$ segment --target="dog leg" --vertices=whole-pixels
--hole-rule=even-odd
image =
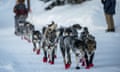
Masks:
[[[71,49],[67,48],[67,55],[68,63],[71,64],[71,57],[70,50]]]
[[[91,67],[93,67],[94,66],[93,62],[94,54],[96,53],[94,53],[90,56],[89,65]]]
[[[46,44],[44,40],[42,46],[44,55],[43,60],[44,63],[48,62],[47,61],[47,53]]]
[[[33,47],[34,45],[33,52],[37,51],[36,50],[36,44],[37,43],[33,42]]]
[[[66,64],[65,55],[65,49],[61,47],[60,48],[62,55],[64,64]]]
[[[43,48],[44,55],[43,60],[44,63],[48,62],[47,61],[47,50],[46,52],[45,48]]]
[[[71,59],[70,50],[71,49],[67,48],[67,64],[65,65],[65,69],[69,69],[71,65]]]
[[[79,54],[77,54],[75,55],[76,59],[76,69],[80,69],[79,62]]]
[[[57,44],[55,47],[55,51],[54,58],[57,58]]]
[[[85,53],[85,57],[86,63],[86,69],[90,69],[89,64],[89,59],[87,53]]]
[[[51,60],[50,64],[54,64],[54,61],[55,49],[52,49],[51,54]]]
[[[39,56],[40,52],[41,46],[40,44],[40,40],[38,43],[38,48],[37,53]]]
[[[51,63],[52,59],[52,50],[49,46],[47,51],[48,53],[49,63]]]
[[[31,43],[30,34],[29,32],[27,35],[27,40],[30,44]]]

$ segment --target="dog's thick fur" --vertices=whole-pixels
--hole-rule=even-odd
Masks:
[[[27,41],[28,39],[28,42],[31,42],[31,38],[34,30],[35,30],[34,25],[33,25],[29,22],[25,22],[25,32],[24,37]]]
[[[33,45],[34,46],[33,51],[37,50],[37,54],[39,54],[40,53],[41,43],[42,36],[40,32],[41,31],[35,30],[37,31],[33,31],[32,37],[32,41]]]
[[[73,45],[72,50],[75,55],[76,59],[76,69],[80,69],[80,64],[79,66],[80,59],[83,59],[84,57],[84,53],[85,55],[84,50],[85,46],[83,45],[85,45],[83,41],[79,39],[75,39],[73,43]]]
[[[71,55],[70,51],[71,49],[74,53],[76,57],[77,66],[76,67],[78,70],[80,68],[78,64],[79,62],[78,58],[80,57],[78,56],[83,56],[82,53],[83,55],[83,51],[84,43],[83,45],[84,41],[83,43],[80,39],[79,41],[77,34],[78,35],[77,31],[75,27],[77,26],[73,25],[74,26],[70,27],[64,29],[64,33],[62,37],[60,39],[60,47],[64,62],[66,70],[67,69],[70,67],[71,63]]]
[[[91,35],[88,34],[87,39],[85,41],[86,46],[85,50],[85,54],[86,64],[86,68],[89,68],[94,65],[93,62],[95,52],[96,48],[96,43],[95,38]]]
[[[33,25],[29,22],[25,22],[25,26],[26,34],[32,33],[35,29],[34,25]]]
[[[43,62],[46,62],[48,58],[49,58],[49,62],[50,64],[54,64],[54,61],[55,51],[57,47],[56,42],[57,44],[57,37],[56,28],[57,26],[53,21],[52,24],[48,25],[48,27],[44,27],[43,30],[44,39],[43,37],[44,41],[43,39],[43,44],[42,48],[43,46],[44,55]],[[49,56],[49,57],[48,57],[48,56]]]
[[[89,31],[87,27],[84,27],[83,30],[83,32],[82,32],[80,37],[83,42],[84,42],[84,47],[85,45],[84,51],[85,55],[84,56],[86,64],[86,69],[88,69],[94,65],[93,62],[95,52],[96,48],[96,44],[95,37],[89,33]]]

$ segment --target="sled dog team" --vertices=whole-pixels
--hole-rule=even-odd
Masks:
[[[26,22],[20,23],[22,22],[18,22],[18,31],[15,31],[15,33],[17,36],[21,36],[21,38],[33,43],[33,52],[35,52],[39,55],[42,49],[44,54],[43,59],[43,61],[44,63],[49,62],[50,64],[54,64],[55,63],[55,59],[57,56],[57,48],[61,48],[60,49],[62,55],[65,68],[65,69],[69,69],[72,63],[71,56],[72,52],[75,56],[76,62],[76,69],[80,69],[80,63],[83,67],[84,65],[86,69],[89,69],[94,66],[93,61],[96,48],[96,44],[95,37],[89,33],[89,31],[87,27],[82,27],[78,24],[73,24],[72,26],[66,27],[60,27],[58,28],[56,23],[53,20],[52,23],[47,26],[43,27],[41,31],[35,29],[34,25],[30,23],[25,21]],[[83,31],[80,33],[78,33],[78,29],[79,30]]]
[[[89,33],[89,31],[87,27],[82,27],[78,24],[73,24],[72,26],[66,27],[59,27],[59,29],[57,25],[53,20],[52,23],[47,26],[43,27],[41,31],[37,30],[35,30],[35,26],[29,22],[26,21],[26,19],[28,15],[29,9],[25,7],[24,0],[18,0],[14,8],[15,16],[15,34],[16,36],[20,36],[21,38],[33,43],[33,52],[36,52],[36,54],[40,55],[40,53],[42,49],[44,54],[43,59],[43,61],[44,63],[49,62],[50,64],[54,64],[55,63],[55,59],[57,56],[57,48],[60,48],[61,53],[63,58],[63,62],[66,70],[70,68],[72,63],[71,56],[72,52],[75,56],[76,62],[76,69],[80,69],[80,62],[83,67],[84,65],[86,69],[89,69],[94,66],[93,61],[95,53],[96,48],[96,44],[95,37]],[[80,33],[78,33],[78,29],[79,30],[83,31]]]

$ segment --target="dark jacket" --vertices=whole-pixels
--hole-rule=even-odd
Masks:
[[[117,0],[101,0],[104,6],[104,11],[106,14],[110,14],[111,15],[115,14],[116,1]]]
[[[15,4],[14,10],[14,14],[15,12],[17,16],[20,15],[27,15],[28,14],[28,10],[25,5],[26,4],[20,3],[16,5]]]

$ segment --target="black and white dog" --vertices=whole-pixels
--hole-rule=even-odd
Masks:
[[[96,48],[96,42],[94,36],[93,36],[89,34],[88,36],[87,34],[87,39],[85,41],[86,46],[85,50],[85,54],[86,64],[86,69],[88,69],[94,66],[93,61]]]
[[[86,63],[86,69],[89,69],[94,66],[93,61],[96,48],[96,41],[94,36],[90,34],[89,33],[88,28],[86,27],[84,27],[84,29],[82,33],[81,32],[81,37],[82,41],[84,41],[85,46],[84,50],[85,54],[84,56],[85,58],[85,62],[82,62],[83,64],[82,63],[83,67]]]
[[[60,47],[64,62],[65,66],[65,70],[66,69],[70,68],[71,64],[71,55],[70,51],[71,49],[74,53],[76,57],[76,61],[77,65],[76,68],[79,69],[80,67],[78,65],[79,61],[78,63],[79,60],[77,59],[80,58],[80,54],[82,57],[82,53],[80,52],[83,52],[83,43],[82,45],[83,42],[82,41],[78,39],[78,34],[77,29],[81,29],[81,26],[78,24],[73,25],[72,27],[64,28],[64,32],[63,36],[61,36],[60,41]],[[63,29],[61,29],[62,30],[63,32]]]
[[[71,31],[67,31],[70,29],[64,29],[64,33],[63,36],[60,37],[60,47],[63,58],[64,63],[65,65],[65,69],[68,69],[70,67],[71,63],[71,57],[70,50],[71,46],[70,48],[71,44],[71,43],[70,39],[71,41],[70,33],[73,31],[69,30]],[[69,44],[68,46],[66,45]],[[67,57],[66,58],[66,56],[67,56]]]
[[[85,55],[84,50],[85,46],[83,45],[85,45],[83,41],[79,39],[75,39],[73,43],[73,45],[72,50],[75,55],[76,61],[76,69],[80,69],[80,65],[79,65],[81,58],[83,61],[84,62],[85,62],[84,55]]]
[[[40,31],[36,30],[37,31],[33,31],[32,37],[32,41],[34,48],[33,47],[33,52],[37,51],[36,52],[36,54],[38,54],[39,56],[40,52],[41,45],[42,33],[41,35]]]
[[[56,55],[55,56],[55,52],[57,47],[57,34],[56,30],[57,24],[56,25],[53,21],[52,24],[48,25],[48,27],[44,27],[43,30],[43,36],[44,34],[43,40],[44,38],[43,43],[43,47],[42,45],[44,53],[43,62],[47,62],[47,59],[49,59],[49,63],[52,64],[54,64],[54,59]]]
[[[24,31],[25,29],[24,39],[28,41],[30,44],[31,41],[33,32],[35,29],[34,25],[29,22],[25,22],[25,26],[24,29],[25,27]]]

